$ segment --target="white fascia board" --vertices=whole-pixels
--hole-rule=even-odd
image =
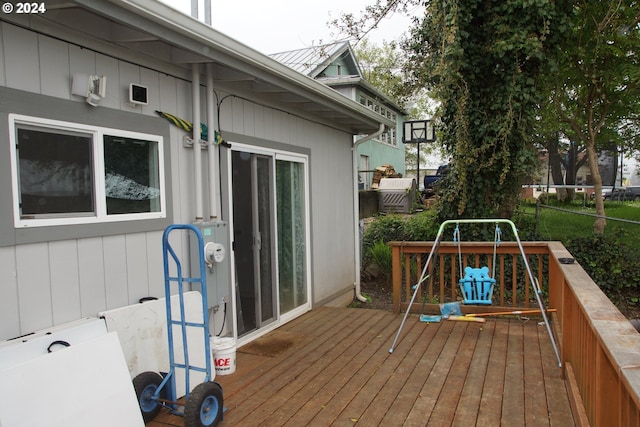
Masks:
[[[153,30],[147,26],[145,30],[168,42],[178,43],[183,48],[188,49],[201,56],[209,58],[213,61],[227,65],[288,90],[305,96],[315,102],[340,109],[369,126],[381,123],[389,127],[395,127],[395,123],[383,117],[332,89],[231,38],[192,17],[184,14],[156,0],[86,0],[74,0],[79,4],[102,13],[114,16],[124,21],[131,20],[136,21],[129,14],[117,13],[117,8],[123,8],[142,18],[158,23],[161,27]],[[112,7],[108,7],[109,2]]]

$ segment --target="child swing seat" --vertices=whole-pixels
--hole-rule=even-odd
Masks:
[[[463,296],[464,304],[491,305],[492,303],[492,296],[494,285],[496,281],[495,279],[489,276],[489,270],[487,266],[485,266],[478,268],[474,268],[467,266],[464,271],[465,275],[459,282],[460,288]]]

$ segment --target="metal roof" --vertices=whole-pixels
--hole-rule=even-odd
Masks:
[[[342,55],[345,60],[350,63],[352,69],[357,70],[357,76],[362,77],[358,64],[355,60],[355,56],[348,42],[333,43],[277,53],[269,55],[271,58],[275,59],[293,69],[310,77],[315,78],[329,65]]]

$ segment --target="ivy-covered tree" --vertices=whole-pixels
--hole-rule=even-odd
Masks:
[[[408,70],[413,86],[428,85],[442,105],[439,112],[441,141],[452,157],[452,170],[443,189],[439,209],[441,218],[472,217],[510,217],[517,206],[522,184],[538,165],[531,132],[536,119],[537,108],[543,98],[537,83],[539,75],[549,69],[548,53],[559,40],[566,16],[565,3],[542,0],[436,0],[427,2],[425,17],[419,26],[415,27],[405,47],[411,55]]]

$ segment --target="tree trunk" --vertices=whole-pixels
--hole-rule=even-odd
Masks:
[[[598,216],[594,223],[594,234],[599,235],[604,234],[606,223],[603,197],[602,194],[602,179],[598,165],[598,158],[593,141],[588,141],[586,145],[586,149],[593,182],[595,194],[596,215]]]
[[[551,180],[554,185],[565,185],[562,173],[562,165],[561,156],[558,150],[558,140],[557,135],[547,138],[548,146],[549,164],[551,175]],[[558,196],[558,200],[566,200],[567,196],[566,190],[562,188],[556,188],[556,192]]]

